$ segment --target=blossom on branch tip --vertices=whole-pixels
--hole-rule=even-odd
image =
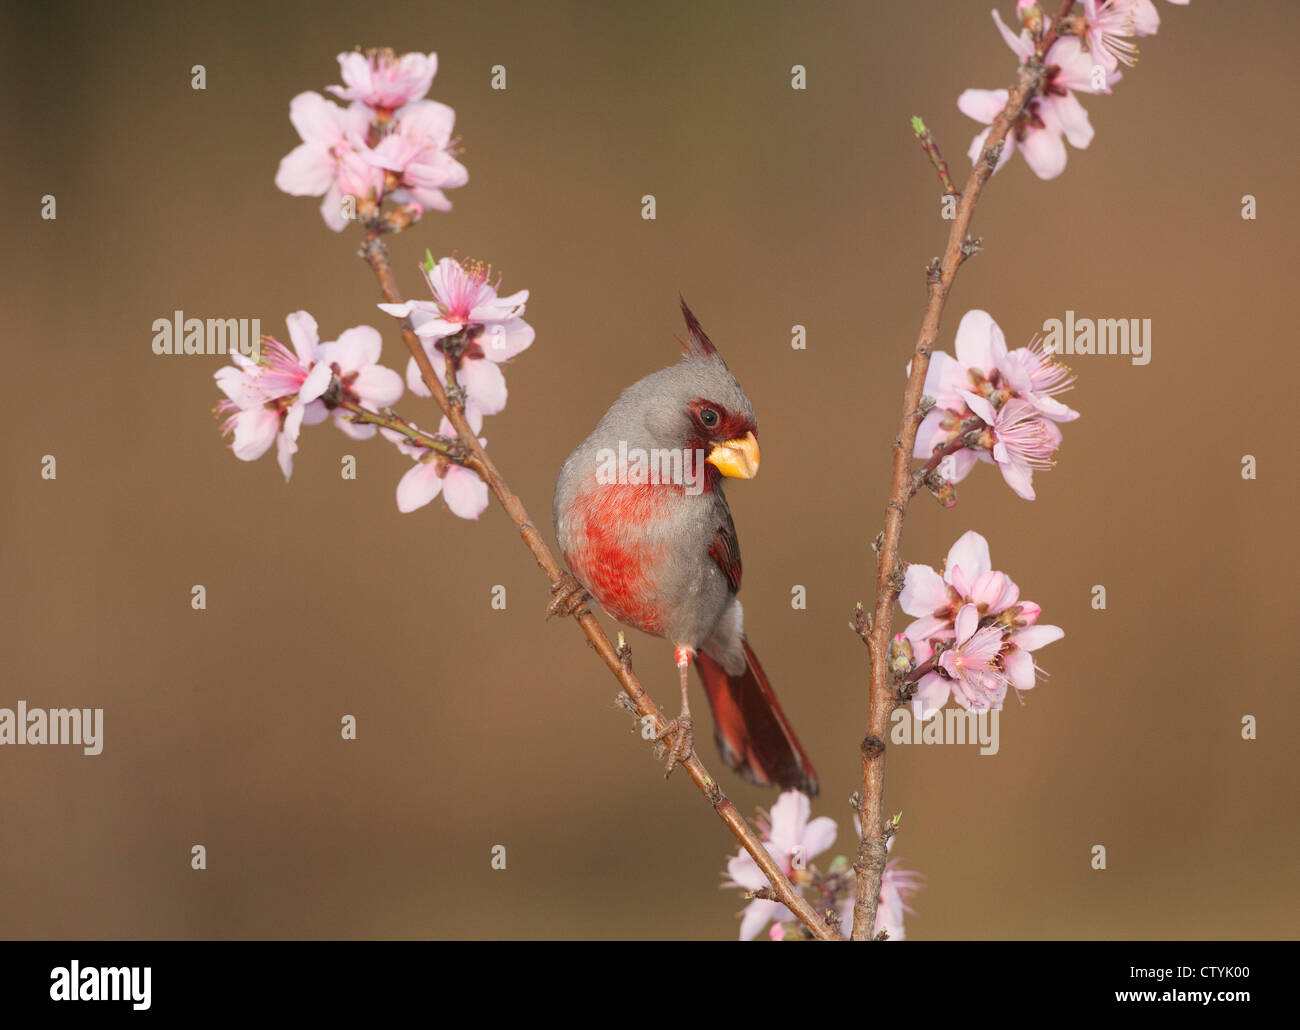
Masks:
[[[499,278],[492,282],[491,267],[479,261],[457,262],[449,257],[421,268],[434,300],[378,305],[383,311],[396,317],[409,317],[442,385],[446,386],[445,340],[461,335],[460,354],[455,358],[457,380],[482,414],[493,415],[504,409],[508,391],[500,365],[531,346],[536,333],[522,317],[529,294],[526,289],[504,297],[498,296]],[[407,363],[406,384],[415,395],[430,396],[414,357]]]
[[[423,97],[431,87],[438,65],[436,53],[408,53],[399,57],[390,48],[379,48],[362,53],[358,51],[341,53],[337,57],[345,86],[328,86],[327,91],[344,100],[361,102],[373,108],[391,110]]]

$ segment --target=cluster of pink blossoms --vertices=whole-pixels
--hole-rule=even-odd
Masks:
[[[762,812],[756,824],[765,847],[802,897],[806,890],[814,894],[816,908],[837,910],[843,935],[850,936],[855,901],[853,869],[847,858],[837,857],[823,873],[810,860],[833,846],[838,832],[836,821],[824,816],[812,820],[810,798],[794,789],[782,793],[767,815]],[[888,940],[904,941],[903,915],[912,911],[907,901],[920,884],[919,874],[900,869],[896,860],[889,860],[884,871],[874,934],[887,930]],[[741,913],[740,940],[753,940],[770,922],[769,938],[783,941],[789,934],[798,934],[801,924],[787,907],[776,901],[754,898]],[[768,886],[767,878],[744,848],[728,861],[726,887],[754,891]]]
[[[1008,133],[997,165],[1000,169],[1018,148],[1033,172],[1044,180],[1060,175],[1067,163],[1066,141],[1079,150],[1088,147],[1094,134],[1087,112],[1074,94],[1108,94],[1121,77],[1119,64],[1135,64],[1137,49],[1132,37],[1154,35],[1161,21],[1152,0],[1084,0],[1082,14],[1062,19],[1061,34],[1044,55],[1044,82],[1039,95],[1030,101]],[[1024,27],[1018,36],[1012,32],[995,9],[992,13],[999,32],[1022,63],[1032,57],[1045,29],[1046,20],[1037,0],[1019,0],[1016,11]],[[989,126],[1007,103],[1009,91],[968,89],[958,98],[958,109],[975,120]],[[989,132],[987,128],[975,137],[968,152],[972,163],[978,160]],[[1185,6],[1190,0],[1169,0]]]
[[[927,565],[908,565],[899,602],[904,612],[917,618],[894,639],[894,654],[906,667],[897,670],[905,674],[932,660],[932,668],[920,677],[911,702],[914,717],[925,720],[942,708],[950,696],[967,711],[1001,710],[1008,687],[1021,692],[1035,687],[1038,670],[1030,653],[1065,636],[1058,626],[1039,624],[1041,606],[1020,599],[1018,585],[1002,572],[993,570],[987,540],[975,531],[967,531],[949,550],[942,575]]]
[[[230,355],[234,365],[221,368],[213,375],[226,398],[215,411],[224,417],[222,435],[233,436],[232,449],[237,459],[254,461],[276,444],[279,463],[287,481],[291,475],[301,427],[320,424],[333,413],[336,426],[354,440],[373,437],[376,427],[352,422],[338,405],[342,399],[375,411],[392,405],[404,392],[400,376],[377,363],[383,346],[379,332],[370,326],[358,326],[344,331],[337,340],[320,343],[317,321],[306,311],[295,312],[286,317],[293,351],[273,338],[264,338],[259,359],[255,362],[235,351]]]
[[[375,435],[377,426],[354,421],[348,404],[381,413],[402,397],[403,383],[397,372],[378,364],[382,347],[380,332],[367,325],[345,330],[336,340],[320,343],[317,321],[304,310],[286,316],[292,350],[273,338],[264,338],[260,358],[255,362],[235,351],[231,356],[234,365],[221,368],[213,376],[226,397],[215,409],[222,418],[222,435],[232,437],[232,451],[239,460],[252,461],[264,455],[274,443],[286,482],[290,477],[302,427],[316,425],[331,417],[338,428],[352,439],[369,439]],[[417,462],[398,484],[397,505],[404,513],[425,505],[441,493],[451,511],[462,518],[476,519],[488,505],[487,487],[474,472],[440,458],[432,448],[419,446],[407,436],[382,426],[378,432]],[[438,434],[450,441],[457,435],[445,417]],[[481,416],[466,411],[476,433],[481,426]]]
[[[352,217],[376,219],[386,199],[403,207],[385,218],[387,231],[401,230],[429,209],[450,210],[444,190],[466,184],[468,173],[452,154],[454,111],[444,104],[424,99],[437,70],[437,54],[410,53],[399,57],[390,49],[338,55],[343,84],[327,90],[350,105],[344,108],[313,92],[294,97],[289,115],[303,142],[281,161],[275,180],[279,188],[293,195],[324,196],[320,212],[329,227],[340,232]],[[488,507],[488,489],[478,475],[447,456],[458,435],[446,417],[432,438],[387,410],[404,392],[400,375],[377,364],[381,347],[380,333],[367,325],[348,330],[336,341],[319,344],[315,320],[304,311],[288,317],[292,351],[274,339],[265,339],[259,362],[237,354],[215,377],[226,398],[217,407],[237,458],[254,461],[276,444],[281,467],[288,480],[302,426],[321,423],[333,412],[335,424],[354,439],[374,436],[376,424],[358,418],[367,413],[389,420],[378,431],[414,463],[397,484],[396,501],[402,513],[417,510],[441,495],[454,515],[474,520]],[[420,267],[434,299],[378,306],[388,314],[410,320],[443,387],[448,388],[448,362],[456,373],[456,390],[449,390],[476,436],[486,416],[503,411],[508,395],[501,365],[533,344],[534,331],[523,319],[528,291],[499,297],[500,277],[493,281],[491,267],[479,261],[433,260],[431,254]],[[405,378],[413,394],[431,396],[414,359],[409,360]]]
[[[447,211],[452,207],[443,190],[465,185],[469,174],[453,155],[454,110],[445,104],[425,99],[437,69],[437,54],[410,53],[400,57],[386,49],[338,55],[344,86],[329,86],[330,93],[351,103],[345,109],[314,92],[303,92],[291,100],[290,117],[303,142],[282,160],[274,180],[278,188],[294,196],[324,196],[320,214],[331,229],[341,231],[350,219],[343,198],[355,198],[354,214],[364,217],[376,215],[384,198],[406,206],[412,220],[428,209]]]
[[[986,311],[970,310],[962,318],[955,337],[956,358],[937,350],[932,356],[923,392],[936,403],[919,425],[913,455],[928,460],[941,451],[948,451],[936,470],[952,484],[963,480],[979,460],[996,464],[1008,485],[1022,498],[1034,500],[1033,471],[1050,467],[1063,437],[1057,423],[1076,420],[1080,415],[1055,398],[1072,387],[1074,380],[1068,367],[1052,359],[1037,337],[1029,346],[1008,351],[1002,331]]]

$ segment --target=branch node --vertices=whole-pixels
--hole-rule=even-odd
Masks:
[[[960,253],[963,262],[983,251],[983,244],[982,237],[972,237],[968,234],[962,244]]]

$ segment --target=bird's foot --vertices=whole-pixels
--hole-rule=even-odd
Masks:
[[[665,778],[669,776],[677,765],[685,763],[694,754],[693,737],[693,724],[690,712],[686,711],[676,718],[666,723],[656,734],[654,739],[664,745],[667,755]]]
[[[573,616],[581,611],[588,611],[587,602],[591,597],[586,590],[570,572],[562,572],[559,579],[551,587],[553,599],[546,608],[548,619],[557,615]]]

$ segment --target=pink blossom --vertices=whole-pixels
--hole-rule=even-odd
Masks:
[[[1035,625],[1042,611],[1036,604],[1025,603],[1018,612],[1003,620],[1004,625],[1010,621],[1010,633],[1004,644],[1003,655],[1004,670],[1012,687],[1018,691],[1031,690],[1036,684],[1036,674],[1045,675],[1036,665],[1030,656],[1030,652],[1063,638],[1064,632],[1060,627],[1049,625]]]
[[[1041,414],[1061,423],[1079,418],[1079,414],[1056,400],[1056,396],[1072,387],[1074,380],[1068,367],[1052,359],[1036,335],[1029,346],[1008,351],[1003,332],[988,312],[973,308],[963,315],[954,338],[955,359],[943,352],[933,353],[923,393],[935,399],[937,407],[961,410],[965,404],[964,392],[972,391],[1000,406],[1011,398],[1019,398],[1031,404]],[[931,451],[918,449],[916,457],[928,456]]]
[[[989,549],[986,539],[976,531],[967,531],[952,546],[947,555],[942,576],[926,564],[908,564],[899,603],[904,612],[917,618],[903,632],[914,644],[937,638],[950,641],[955,635],[956,612],[966,604],[974,604],[980,615],[998,615],[1016,605],[1020,597],[1018,585],[1007,574],[992,569]]]
[[[1040,416],[1032,404],[1015,397],[996,409],[984,398],[966,391],[964,396],[971,411],[990,427],[986,434],[992,440],[988,452],[1001,471],[1007,484],[1022,498],[1032,501],[1036,496],[1032,483],[1033,471],[1049,469],[1054,465],[1053,456],[1061,444],[1062,433],[1053,422]]]
[[[1138,48],[1130,39],[1136,32],[1136,19],[1131,0],[1083,0],[1085,25],[1084,38],[1087,52],[1109,70],[1113,70],[1121,63],[1131,66],[1136,63]]]
[[[935,648],[951,642],[954,648],[940,652],[935,671],[922,675],[911,703],[915,718],[928,718],[940,709],[951,695],[965,708],[979,710],[973,700],[997,700],[987,707],[999,708],[1007,685],[1021,692],[1035,687],[1037,669],[1029,653],[1065,636],[1060,627],[1038,624],[1042,608],[1034,602],[1021,600],[1019,586],[1006,574],[992,569],[987,540],[975,531],[967,531],[949,550],[942,576],[928,565],[908,565],[899,599],[903,612],[917,617],[903,632],[914,649],[914,667],[919,667],[932,657]]]
[[[333,231],[341,231],[349,221],[343,210],[342,197],[348,195],[364,200],[369,198],[377,202],[383,195],[384,171],[365,160],[362,154],[371,116],[369,109],[359,102],[344,109],[313,92],[303,92],[291,100],[290,119],[303,141],[280,162],[275,179],[278,189],[295,196],[323,196],[320,214]]]
[[[1000,706],[1008,684],[1000,659],[1003,636],[1001,628],[995,625],[980,626],[981,618],[975,605],[967,604],[958,612],[955,622],[955,646],[942,651],[937,664],[947,674],[955,700],[969,710],[981,710]]]
[[[943,352],[933,353],[923,392],[936,401],[919,426],[913,453],[916,458],[930,458],[935,451],[955,443],[963,426],[977,419],[993,429],[982,446],[966,445],[945,458],[939,467],[940,474],[955,484],[965,478],[978,460],[998,462],[1008,480],[1021,496],[1034,497],[1030,480],[1033,470],[1043,466],[1060,444],[1061,435],[1055,426],[1041,426],[1042,420],[1068,423],[1080,415],[1057,399],[1075,383],[1070,370],[1047,354],[1037,336],[1029,346],[1008,351],[1002,331],[987,312],[976,309],[964,314],[955,336],[956,359]],[[973,408],[968,398],[973,393],[981,401]],[[1005,439],[998,435],[995,425],[1000,420]]]
[[[807,861],[831,847],[837,835],[835,820],[828,817],[810,819],[811,805],[808,797],[798,790],[791,790],[782,793],[771,809],[770,817],[759,821],[759,830],[765,847],[787,876],[801,870]],[[752,940],[769,921],[784,922],[796,917],[780,902],[755,898],[743,909],[739,936],[741,940]],[[768,885],[768,880],[751,856],[742,850],[728,861],[727,872],[730,878],[722,886],[756,890]],[[796,882],[796,889],[801,890],[801,885]]]
[[[1094,135],[1086,112],[1073,93],[1108,93],[1121,76],[1118,71],[1102,67],[1100,83],[1094,76],[1094,62],[1077,38],[1065,37],[1054,42],[1044,59],[1044,76],[1040,92],[1026,104],[1005,138],[997,168],[1001,168],[1018,148],[1035,174],[1044,179],[1055,178],[1065,169],[1067,158],[1065,140],[1078,149],[1086,148]],[[958,108],[973,119],[988,126],[1005,107],[1009,96],[1007,89],[991,90],[969,89],[958,98]],[[995,23],[1008,45],[1022,62],[1032,56],[1036,45],[1026,30],[1014,35],[994,10]],[[973,162],[979,160],[990,130],[986,129],[975,137],[967,154]]]
[[[439,458],[435,451],[421,447],[392,430],[383,430],[384,436],[394,442],[402,452],[416,459],[415,465],[404,474],[397,487],[396,498],[399,511],[409,513],[427,505],[441,493],[452,513],[464,519],[477,519],[489,505],[488,487],[474,471]],[[448,419],[443,417],[437,434],[454,440],[459,436]],[[476,435],[482,428],[482,415],[467,408],[465,415]]]
[[[382,339],[379,332],[371,326],[362,325],[344,331],[337,340],[319,345],[317,360],[330,370],[337,381],[340,398],[375,411],[389,407],[399,399],[403,391],[402,378],[394,371],[378,364],[382,348]],[[375,425],[352,423],[345,409],[335,408],[334,419],[338,428],[353,439],[367,439],[374,435]]]
[[[980,618],[975,605],[965,605],[958,611],[953,645],[940,653],[935,670],[925,673],[919,680],[911,701],[914,718],[928,719],[943,707],[950,696],[962,707],[969,711],[1001,710],[1008,682],[999,658],[1003,636],[1001,628],[995,625],[980,627]]]
[[[374,147],[366,152],[366,160],[375,166],[392,172],[398,181],[391,197],[398,203],[414,202],[424,209],[447,211],[452,206],[442,190],[464,186],[468,181],[468,171],[453,157],[451,136],[455,118],[453,108],[435,101],[418,101],[400,108],[387,132]]]
[[[536,335],[522,317],[528,297],[527,289],[505,297],[498,296],[499,281],[491,281],[491,268],[480,261],[457,262],[445,257],[430,268],[421,266],[435,300],[378,305],[382,310],[397,317],[410,317],[441,382],[445,383],[445,359],[436,350],[437,341],[470,328],[470,340],[463,353],[457,373],[458,381],[482,414],[491,415],[504,410],[508,392],[499,365],[528,348]],[[420,376],[418,365],[411,358],[406,369],[407,387],[421,397],[430,395]]]
[[[264,338],[258,363],[237,353],[231,355],[235,365],[219,369],[214,378],[226,397],[216,411],[227,416],[222,425],[222,435],[233,435],[232,450],[240,460],[257,460],[276,442],[279,463],[287,481],[290,476],[301,426],[323,423],[333,407],[337,426],[348,435],[361,440],[373,435],[373,427],[348,422],[345,410],[336,406],[342,399],[374,409],[388,407],[400,397],[403,388],[400,375],[377,364],[382,342],[376,329],[364,325],[345,331],[337,340],[320,343],[317,321],[306,311],[297,311],[286,317],[293,352],[274,339]]]
[[[398,58],[392,49],[382,48],[363,53],[350,52],[337,55],[345,86],[327,86],[328,91],[343,100],[358,101],[374,108],[391,110],[423,97],[430,88],[438,66],[436,53],[407,53]]]
[[[301,426],[318,424],[329,414],[320,397],[330,383],[329,368],[316,364],[318,340],[316,322],[309,313],[299,310],[286,318],[294,349],[292,353],[277,340],[264,338],[258,363],[238,353],[231,354],[235,365],[222,368],[213,376],[227,399],[218,404],[216,412],[227,416],[221,427],[222,436],[233,436],[232,451],[239,460],[251,461],[261,457],[275,442],[278,461],[287,482],[290,477]]]

